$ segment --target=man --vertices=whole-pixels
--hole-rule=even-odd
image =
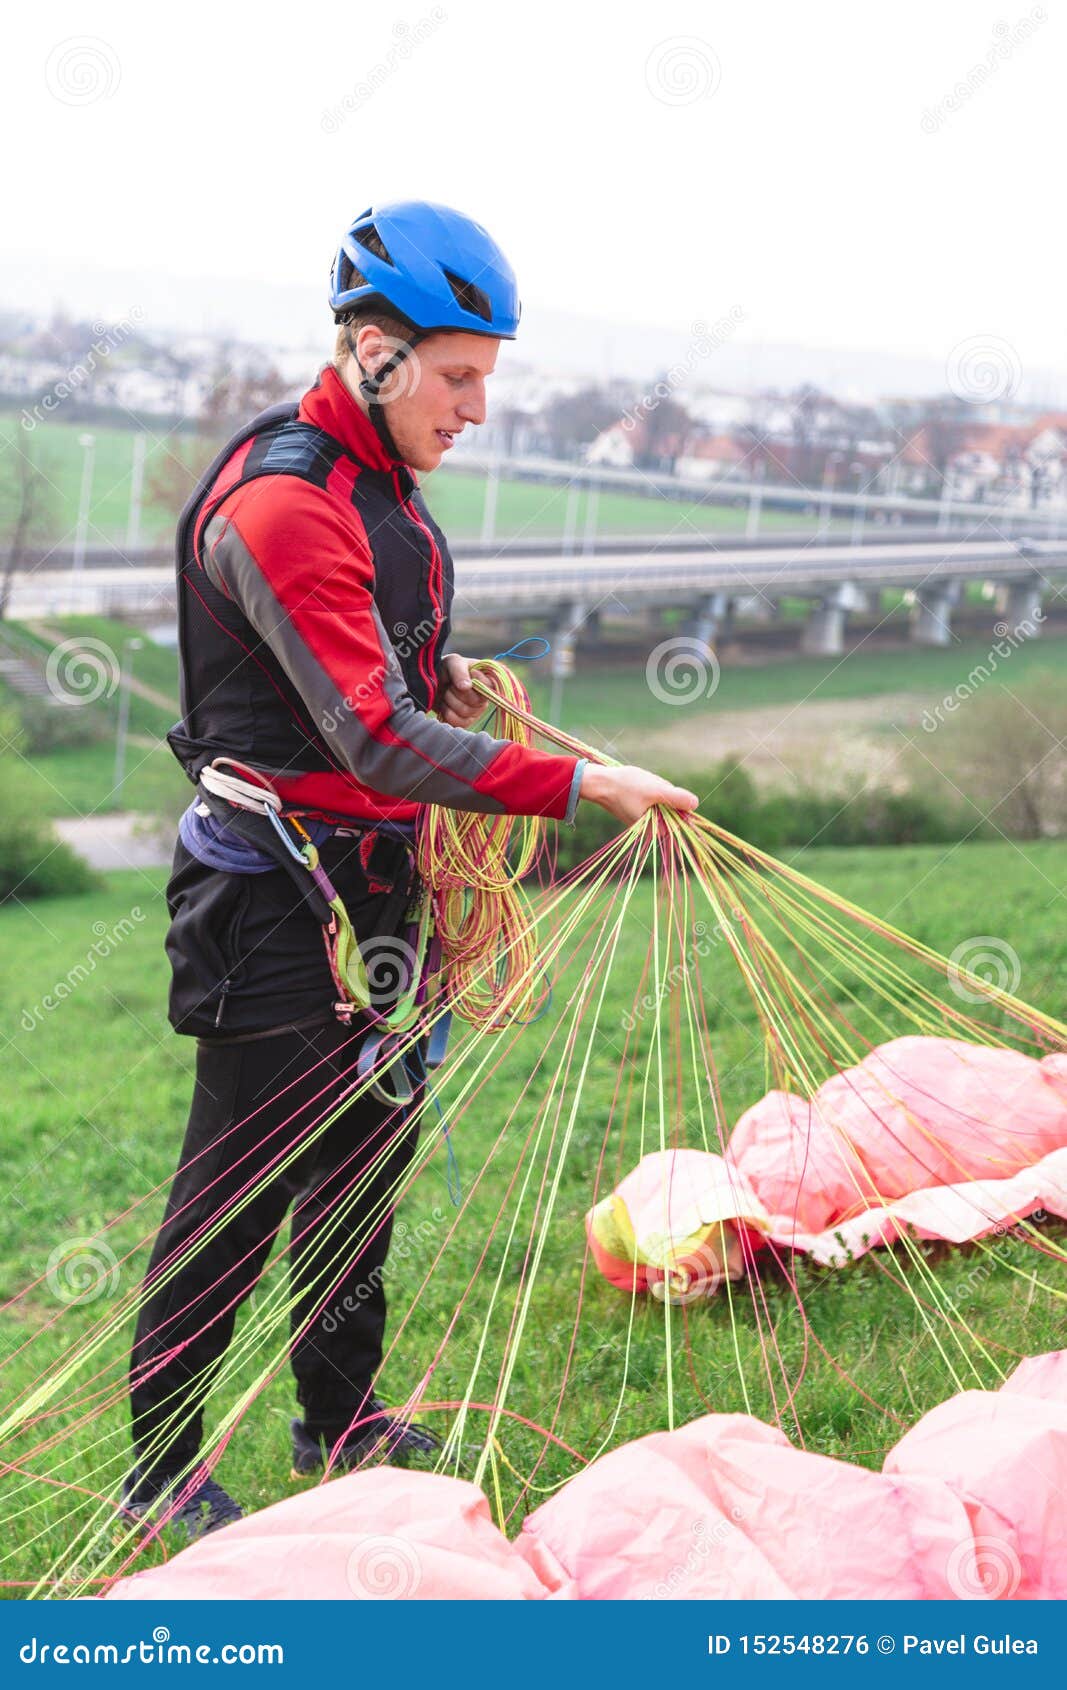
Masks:
[[[520,310],[511,266],[481,226],[444,206],[406,201],[369,209],[346,232],[332,272],[330,302],[340,329],[335,357],[296,407],[274,407],[227,445],[183,515],[177,539],[183,718],[169,738],[198,793],[182,820],[169,889],[172,1024],[198,1039],[195,1093],[178,1169],[151,1259],[129,1367],[135,1459],[120,1509],[134,1520],[174,1507],[190,1536],[240,1517],[240,1506],[197,1464],[203,1403],[231,1339],[237,1309],[253,1288],[291,1204],[292,1365],[304,1418],[292,1421],[295,1471],[315,1472],[334,1443],[348,1466],[382,1443],[396,1460],[436,1447],[427,1430],[391,1418],[371,1390],[382,1352],[385,1310],[380,1278],[391,1230],[390,1194],[410,1161],[418,1126],[383,1096],[365,1093],[315,1138],[312,1133],[351,1083],[367,1024],[340,1000],[336,933],[286,849],[309,834],[363,950],[396,940],[417,885],[411,846],[421,805],[572,820],[579,797],[599,804],[626,825],[657,803],[688,811],[697,797],[639,768],[614,768],[522,747],[470,730],[484,712],[463,656],[447,652],[453,572],[446,540],[425,506],[415,473],[433,471],[464,427],[482,423],[500,341],[516,337]],[[373,1172],[352,1201],[353,1153]]]

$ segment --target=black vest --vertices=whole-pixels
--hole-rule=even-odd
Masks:
[[[168,743],[193,782],[206,763],[223,754],[281,773],[342,772],[342,766],[279,662],[238,606],[214,586],[198,560],[198,547],[214,512],[237,487],[263,476],[293,475],[324,489],[337,461],[348,458],[357,468],[351,499],[370,541],[375,567],[374,600],[402,667],[409,692],[420,709],[433,705],[418,659],[428,648],[432,667],[449,634],[454,570],[445,537],[433,520],[409,470],[401,464],[386,472],[361,464],[330,434],[297,418],[297,405],[286,403],[265,410],[229,440],[206,471],[179,517],[176,541],[177,595],[182,720],[168,733]],[[214,485],[230,457],[250,440],[254,441],[237,480],[216,494]],[[430,588],[431,569],[439,559],[441,616],[435,609]]]

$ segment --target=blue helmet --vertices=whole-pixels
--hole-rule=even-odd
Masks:
[[[515,276],[505,256],[480,224],[450,208],[432,202],[410,200],[371,207],[353,222],[343,237],[331,272],[330,304],[339,323],[349,311],[367,307],[385,309],[420,331],[460,330],[503,339],[515,339],[521,310]]]

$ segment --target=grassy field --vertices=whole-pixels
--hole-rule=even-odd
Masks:
[[[0,939],[8,964],[0,990],[6,1057],[0,1133],[10,1218],[0,1263],[7,1298],[44,1273],[55,1247],[91,1235],[172,1173],[191,1084],[192,1046],[170,1034],[165,1021],[164,911],[159,874],[122,873],[99,894],[0,911]],[[922,1265],[987,1345],[987,1358],[955,1379],[912,1293],[924,1295],[922,1278],[903,1253],[878,1252],[843,1272],[800,1269],[803,1319],[790,1287],[768,1269],[759,1285],[779,1353],[797,1394],[784,1426],[808,1447],[875,1465],[905,1427],[960,1383],[994,1385],[1016,1358],[1062,1344],[1062,1305],[1039,1281],[1064,1278],[1011,1234],[990,1251],[926,1249]],[[1067,1012],[1067,932],[1058,904],[1067,873],[1067,843],[807,853],[806,871],[946,953],[972,934],[998,935],[1015,947],[1021,965],[1020,995],[1062,1018]],[[513,1384],[510,1405],[544,1426],[551,1422],[578,1301],[583,1255],[582,1224],[617,1075],[617,1045],[607,1036],[595,1047]],[[629,1302],[592,1273],[587,1279],[560,1434],[585,1455],[667,1424],[664,1312],[654,1300],[637,1306],[623,1383]],[[723,1296],[671,1316],[677,1422],[713,1409],[773,1417],[776,1402],[751,1301],[734,1293],[735,1331]],[[392,1401],[402,1398],[431,1358],[498,1210],[534,1108],[525,1099],[460,1229],[423,1293],[382,1384]],[[245,1416],[219,1475],[245,1505],[256,1509],[298,1488],[288,1477],[287,1419],[295,1409],[285,1368]],[[714,1049],[730,1120],[764,1090],[764,1052],[749,1001],[733,965],[714,955],[703,967]],[[102,1314],[101,1301],[65,1309],[43,1283],[2,1314],[7,1401]],[[558,1016],[552,1014],[527,1030],[452,1129],[464,1189],[469,1191]],[[406,1309],[452,1217],[440,1147],[400,1210],[407,1237],[428,1243],[394,1256],[388,1289],[396,1318]],[[3,1579],[35,1578],[69,1540],[60,1493],[35,1484],[31,1510],[5,1542]],[[431,1389],[439,1401],[462,1396],[470,1383],[484,1290],[449,1342]],[[146,1239],[161,1215],[162,1192],[107,1236],[122,1265],[112,1290],[129,1290],[143,1272]],[[608,980],[603,1026],[616,1025],[633,1003],[648,936],[635,919]],[[41,1004],[101,934],[125,934],[87,980],[50,1013]],[[498,1234],[481,1269],[480,1288],[503,1269],[505,1294],[517,1281],[524,1227],[511,1251]],[[540,1439],[513,1422],[501,1434],[506,1462],[526,1473],[540,1454]],[[104,1416],[114,1485],[121,1470],[125,1418],[117,1407]],[[89,1455],[81,1432],[66,1446],[65,1479],[85,1483]],[[539,1469],[539,1484],[563,1478],[572,1466],[557,1452]],[[633,1140],[608,1147],[608,1166],[637,1159]],[[58,1431],[70,1419],[63,1406],[44,1429]],[[478,1376],[483,1394],[492,1391],[489,1363]],[[111,1357],[120,1377],[124,1334]],[[566,975],[557,982],[556,1003],[566,999]]]
[[[839,658],[737,656],[723,663],[715,691],[678,704],[665,703],[648,686],[645,664],[629,654],[624,659],[608,648],[578,654],[576,673],[564,683],[561,724],[571,733],[598,745],[620,736],[620,755],[640,761],[642,736],[672,729],[699,746],[702,725],[720,726],[731,714],[788,707],[809,701],[838,702],[904,695],[932,707],[989,659],[990,640],[974,637],[942,651],[908,645],[881,648],[864,645]],[[83,708],[100,730],[97,744],[34,753],[27,765],[37,803],[48,814],[60,816],[118,809],[166,815],[177,813],[186,783],[162,738],[178,714],[136,694],[131,699],[127,778],[120,798],[113,792],[114,738],[118,698],[114,690]],[[1057,685],[1067,674],[1067,639],[1050,634],[1019,648],[998,666],[997,683],[1008,678],[1014,686],[1041,674]],[[134,676],[176,704],[178,690],[176,653],[142,636],[143,644],[132,660]],[[100,616],[56,618],[49,626],[66,639],[85,638],[99,641],[113,654],[112,671],[131,631],[127,625]],[[542,663],[515,664],[531,694],[534,711],[546,715],[552,690]],[[45,660],[50,648],[46,639],[19,625]],[[672,630],[646,634],[649,653]],[[892,715],[887,711],[885,732],[893,732]]]
[[[89,431],[95,439],[89,543],[125,540],[129,515],[134,429],[45,421],[26,434],[15,415],[0,415],[0,451],[8,444],[30,449],[49,486],[44,502],[52,541],[70,546],[78,514],[83,458],[79,437]],[[665,501],[659,496],[606,491],[600,495],[596,519],[598,532],[631,534],[744,532],[747,509],[689,501]],[[174,531],[175,513],[152,499],[152,484],[166,478],[175,465],[194,467],[208,464],[216,448],[189,434],[161,428],[148,434],[141,527],[142,544],[167,544]],[[495,537],[548,537],[562,533],[567,521],[568,489],[503,479],[497,491]],[[468,538],[481,535],[485,498],[483,477],[443,468],[424,479],[424,490],[433,514],[451,537]],[[801,530],[815,525],[815,516],[763,509],[760,531]],[[588,506],[583,492],[572,515],[577,535],[584,534]]]

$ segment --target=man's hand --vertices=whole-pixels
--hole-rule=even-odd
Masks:
[[[630,824],[640,819],[653,805],[660,804],[684,813],[695,809],[699,801],[697,795],[688,789],[679,787],[647,770],[634,766],[608,766],[589,762],[583,772],[580,787],[580,796],[600,805],[621,822]]]
[[[442,678],[436,707],[439,718],[450,726],[471,730],[489,708],[487,700],[475,691],[471,684],[469,660],[457,654],[449,653],[442,660]]]

